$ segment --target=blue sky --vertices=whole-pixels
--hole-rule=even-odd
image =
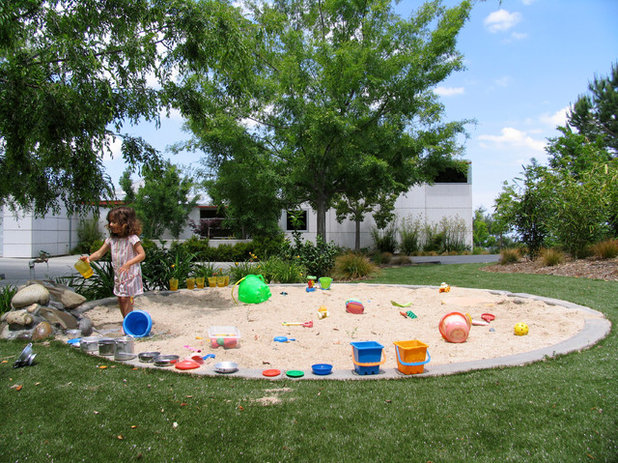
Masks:
[[[469,139],[465,140],[465,158],[472,161],[473,208],[483,207],[490,212],[505,180],[511,182],[534,157],[543,163],[547,160],[544,149],[548,137],[557,136],[556,126],[564,123],[566,110],[587,88],[594,76],[608,76],[612,63],[618,63],[618,0],[486,0],[475,4],[470,17],[459,37],[458,48],[465,57],[466,70],[453,74],[436,89],[446,107],[446,120],[476,119],[476,124],[468,126]],[[125,128],[129,132],[143,137],[160,150],[190,136],[182,131],[182,118],[176,113],[163,119],[159,131],[149,124]],[[103,161],[107,171],[116,184],[123,170],[122,160],[117,156]],[[171,158],[177,165],[199,167],[200,153],[185,153]],[[396,11],[406,18],[422,2],[418,0],[405,0],[396,5]],[[445,5],[454,5],[456,1],[446,0]]]

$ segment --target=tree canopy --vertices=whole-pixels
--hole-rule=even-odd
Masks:
[[[303,0],[279,1],[248,4],[257,44],[248,88],[237,94],[222,92],[218,76],[196,71],[190,81],[200,96],[180,104],[181,111],[190,119],[189,126],[196,136],[198,145],[208,152],[211,167],[216,169],[236,159],[238,139],[250,146],[241,152],[260,152],[278,179],[277,198],[291,207],[306,202],[317,211],[319,236],[325,237],[325,217],[327,209],[340,197],[357,198],[367,193],[373,196],[404,191],[414,184],[431,178],[432,167],[458,153],[455,137],[464,130],[462,122],[444,123],[442,107],[432,89],[453,72],[462,68],[462,56],[456,51],[456,36],[469,15],[470,5],[467,1],[452,9],[445,9],[437,2],[426,3],[408,20],[393,13],[391,2],[376,0],[357,2]]]
[[[159,154],[143,140],[122,132],[124,126],[144,119],[158,121],[160,111],[169,106],[175,96],[169,93],[168,83],[199,59],[199,68],[205,72],[223,67],[240,56],[245,48],[235,26],[237,12],[225,2],[200,0],[117,0],[112,2],[92,0],[20,0],[2,2],[0,6],[0,203],[32,209],[39,215],[64,205],[71,211],[91,207],[111,193],[111,180],[106,176],[102,162],[116,136],[123,140],[122,156],[132,169],[147,163],[154,168],[160,160]]]

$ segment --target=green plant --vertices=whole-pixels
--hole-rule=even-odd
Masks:
[[[78,226],[77,230],[78,244],[71,252],[75,254],[80,254],[91,253],[99,249],[103,243],[102,238],[103,236],[99,229],[98,217],[94,217],[96,218],[80,220]],[[96,249],[92,249],[96,246]]]
[[[12,285],[8,285],[0,288],[0,315],[11,310],[11,301],[13,297],[17,291],[16,287]]]
[[[187,251],[184,247],[176,245],[166,250],[164,242],[160,247],[149,241],[144,243],[146,258],[141,264],[145,290],[165,289],[168,288],[170,278],[177,278],[180,282],[185,280],[193,271],[193,262],[195,255]]]
[[[501,251],[500,256],[499,262],[501,265],[505,265],[513,263],[517,263],[521,257],[520,251],[517,249],[505,249]]]
[[[253,260],[249,261],[241,262],[236,262],[229,268],[230,278],[231,282],[235,282],[240,280],[249,274],[254,274],[258,273],[258,263]]]
[[[454,217],[443,217],[439,223],[440,232],[443,237],[443,241],[441,251],[447,253],[460,253],[468,249],[465,243],[465,239],[467,228],[464,220],[460,216]]]
[[[618,256],[618,239],[610,239],[597,243],[592,246],[592,251],[594,255],[599,257],[602,259],[610,259],[614,258]]]
[[[376,249],[381,252],[385,252],[394,253],[397,248],[396,229],[394,225],[391,225],[383,230],[380,230],[374,227],[371,231],[371,235],[375,245]]]
[[[292,261],[297,258],[300,265],[306,269],[307,274],[317,276],[315,277],[327,276],[334,265],[335,258],[340,252],[339,248],[333,243],[326,243],[321,236],[317,236],[315,245],[312,241],[302,242],[301,234],[296,231],[293,233],[294,241],[293,245],[288,244],[281,249],[280,256],[284,261]]]
[[[336,257],[333,275],[336,279],[345,280],[354,280],[367,277],[375,274],[378,270],[368,257],[361,254],[353,253],[347,253]]]
[[[563,252],[556,249],[551,248],[547,249],[541,249],[541,260],[544,266],[554,266],[563,263],[565,260],[565,256]]]
[[[279,230],[278,232],[270,235],[266,235],[254,236],[252,241],[253,253],[259,256],[263,259],[268,259],[269,257],[279,255],[282,249],[284,249],[287,244],[284,233]]]
[[[260,263],[258,267],[259,272],[264,276],[265,281],[271,281],[281,283],[303,283],[307,274],[306,270],[298,258],[296,259],[286,260],[277,256],[273,256]]]
[[[193,269],[194,275],[197,277],[202,277],[207,278],[213,276],[215,272],[214,264],[210,262],[200,262],[195,265]]]
[[[109,254],[99,261],[91,262],[91,266],[93,270],[93,274],[90,278],[86,279],[80,276],[74,276],[62,277],[57,280],[74,289],[74,291],[83,296],[88,300],[96,300],[114,296],[114,271],[109,258]]]
[[[413,220],[410,216],[402,220],[399,230],[400,240],[400,253],[407,255],[412,255],[416,253],[420,250],[420,245],[422,226],[420,218]]]

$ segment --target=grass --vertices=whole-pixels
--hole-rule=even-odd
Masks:
[[[4,415],[0,425],[1,461],[142,461],[355,462],[549,462],[616,461],[618,450],[617,340],[614,328],[608,337],[587,351],[565,355],[527,366],[478,371],[450,376],[373,381],[261,381],[229,377],[205,378],[159,370],[136,369],[83,354],[58,343],[36,344],[37,365],[14,370],[10,367],[25,343],[0,342],[0,382],[0,404]],[[477,264],[434,266],[415,266],[385,270],[374,282],[437,285],[444,280],[451,285],[526,292],[572,301],[604,312],[614,325],[618,319],[618,283],[544,275],[505,274],[482,272]]]

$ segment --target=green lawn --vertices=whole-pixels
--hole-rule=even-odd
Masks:
[[[0,461],[67,462],[151,461],[252,462],[304,461],[313,462],[505,462],[616,462],[618,457],[618,361],[616,333],[614,327],[608,337],[593,348],[527,366],[473,372],[444,377],[414,377],[403,380],[337,381],[270,381],[223,377],[194,377],[161,370],[137,369],[85,355],[60,343],[36,344],[37,365],[13,370],[11,365],[25,344],[18,342],[0,342],[0,385]],[[542,275],[500,274],[479,271],[481,265],[418,266],[386,270],[375,282],[438,285],[444,280],[452,285],[524,292],[572,301],[604,312],[615,326],[618,316],[618,283]]]

